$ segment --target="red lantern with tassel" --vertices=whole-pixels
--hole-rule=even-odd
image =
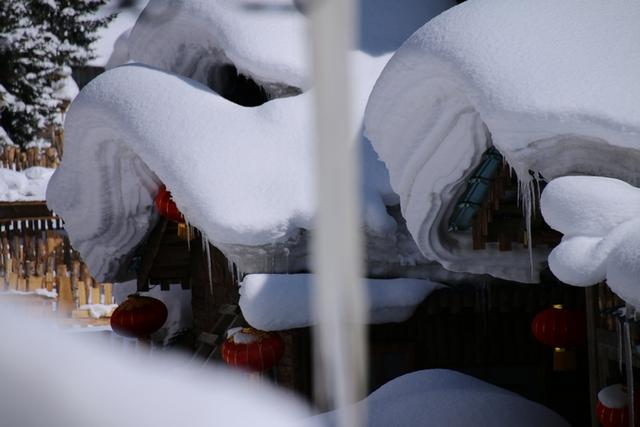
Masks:
[[[602,389],[598,394],[598,401],[596,409],[596,415],[599,422],[605,427],[629,427],[629,416],[627,390],[625,386],[621,384],[615,384]],[[639,407],[640,399],[637,394],[634,397],[636,412]],[[636,414],[636,420],[635,425],[640,426],[639,418]]]
[[[268,370],[278,363],[284,352],[284,343],[281,337],[277,333],[260,331],[253,328],[238,328],[233,330],[228,331],[228,337],[222,345],[222,358],[228,365],[235,366],[251,371],[260,372]]]
[[[163,302],[155,298],[134,294],[129,296],[126,300],[115,309],[111,317],[111,327],[115,333],[122,336],[141,339],[148,339],[148,337],[162,327],[166,320],[168,315],[167,308]]]
[[[161,185],[157,194],[155,198],[155,205],[161,215],[166,218],[173,221],[180,223],[185,223],[184,218],[182,214],[178,209],[175,203],[172,199],[170,192],[166,190],[166,185]]]
[[[574,347],[582,345],[586,342],[586,320],[584,312],[577,310],[564,308],[560,303],[537,314],[533,320],[532,325],[532,330],[533,334],[537,340],[546,345],[554,348],[554,370],[560,371],[573,370],[576,365]]]

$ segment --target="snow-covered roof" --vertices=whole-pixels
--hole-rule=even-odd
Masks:
[[[0,168],[0,202],[29,201],[44,201],[46,189],[50,178],[54,172],[54,169],[41,167],[31,167],[21,171],[15,171],[11,169],[4,168]]]
[[[65,123],[65,156],[49,187],[48,205],[65,219],[65,227],[75,248],[79,250],[96,278],[112,277],[125,269],[129,255],[151,229],[157,217],[152,202],[160,182],[165,183],[185,217],[236,262],[252,265],[252,271],[269,271],[274,265],[268,258],[278,251],[282,259],[304,259],[296,269],[306,269],[306,230],[312,227],[314,211],[313,160],[311,109],[313,89],[248,108],[229,101],[209,88],[219,65],[230,64],[261,84],[276,83],[303,88],[309,87],[304,44],[306,19],[290,1],[279,0],[280,7],[256,8],[249,2],[155,0],[149,5],[126,41],[130,58],[145,64],[112,68],[86,86],[72,104]],[[352,130],[363,149],[364,226],[374,242],[369,245],[383,262],[418,262],[421,258],[412,242],[400,235],[397,219],[389,215],[386,206],[397,204],[397,196],[391,191],[386,170],[358,129]],[[351,54],[354,79],[353,116],[361,120],[371,88],[390,55],[373,56],[359,50]],[[406,0],[402,3],[411,8],[415,0]],[[451,4],[438,1],[440,8]],[[299,254],[285,246],[295,246]],[[434,14],[442,9],[429,9]]]
[[[270,331],[291,329],[310,326],[314,324],[311,307],[313,274],[251,274],[246,276],[241,284],[239,304],[245,319],[250,325],[258,329]],[[364,279],[368,297],[368,322],[373,324],[405,321],[412,315],[416,307],[433,291],[442,285],[427,280],[409,279]]]
[[[414,34],[394,55],[374,88],[365,116],[365,133],[388,168],[393,189],[399,194],[407,226],[424,256],[454,271],[481,273],[522,281],[537,280],[537,271],[546,261],[546,249],[536,248],[533,252],[533,276],[526,248],[503,252],[489,246],[487,250],[472,251],[470,236],[448,232],[447,224],[454,202],[464,189],[465,180],[478,164],[484,151],[492,144],[502,153],[524,184],[520,195],[528,196],[531,191],[529,170],[538,171],[547,179],[566,174],[582,173],[617,177],[632,182],[639,182],[640,82],[634,77],[640,73],[640,56],[634,40],[640,38],[640,4],[620,0],[608,2],[573,0],[492,1],[470,0],[435,18]]]
[[[94,45],[96,57],[88,63],[89,65],[101,67],[105,67],[114,51],[114,46],[118,38],[133,27],[138,17],[149,1],[150,0],[135,0],[131,1],[121,0],[110,0],[98,10],[97,16],[104,17],[116,14],[116,17],[106,27],[99,29],[97,33],[98,38]]]

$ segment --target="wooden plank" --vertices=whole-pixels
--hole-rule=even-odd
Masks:
[[[145,250],[143,254],[139,272],[138,273],[137,290],[140,292],[144,292],[149,290],[148,284],[151,270],[153,266],[155,258],[159,249],[162,239],[167,227],[168,219],[161,217],[151,233],[147,242]]]
[[[9,222],[18,219],[46,219],[55,218],[55,215],[48,209],[45,201],[35,201],[31,202],[0,202],[0,222]]]
[[[105,283],[103,284],[104,296],[104,304],[108,305],[112,304],[113,301],[112,288],[113,285],[110,283]]]

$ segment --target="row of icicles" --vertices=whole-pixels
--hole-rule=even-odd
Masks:
[[[230,329],[221,349],[222,358],[228,365],[237,367],[252,372],[261,372],[269,370],[278,363],[284,353],[284,343],[282,339],[277,333],[261,331],[250,327]],[[121,304],[116,308],[111,317],[111,326],[113,331],[121,336],[143,340],[149,340],[150,336],[161,328],[167,320],[168,314],[167,308],[163,302],[153,297],[136,294],[131,295]],[[190,242],[189,229],[184,217],[177,207],[166,187],[162,184],[155,199],[155,205],[161,215],[169,220],[179,223],[179,234],[186,229],[186,239]],[[210,258],[207,244],[206,254],[209,260],[209,279],[212,284]]]

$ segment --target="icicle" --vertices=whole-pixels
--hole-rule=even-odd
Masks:
[[[625,312],[624,328],[625,350],[627,397],[629,412],[629,426],[632,427],[635,425],[635,416],[634,393],[633,367],[632,364],[632,352],[630,328],[630,322],[634,317],[633,308],[627,304]]]
[[[532,228],[531,224],[533,212],[533,197],[534,191],[532,185],[532,177],[527,181],[519,181],[518,190],[523,203],[523,212],[525,219],[525,226],[527,237],[527,243],[530,265],[530,273],[531,279],[533,279],[534,273],[533,248],[532,235]]]
[[[616,316],[616,330],[618,345],[618,364],[619,372],[622,376],[623,372],[623,349],[622,334],[623,336],[622,329],[623,329],[621,317]],[[615,313],[618,314],[620,313]]]
[[[206,242],[205,249],[206,258],[207,258],[208,273],[210,289],[210,294],[213,295],[213,290],[212,271],[212,267],[210,250],[210,246],[208,240],[204,235],[203,237],[203,242],[207,241]]]
[[[185,219],[186,231],[187,240],[188,252],[192,251],[191,250],[190,244],[191,240],[191,227],[189,222]]]

